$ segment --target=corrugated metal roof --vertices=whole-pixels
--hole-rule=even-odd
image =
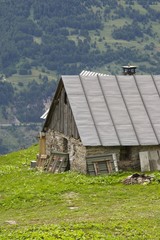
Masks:
[[[83,70],[80,74],[80,76],[95,76],[99,75],[102,76],[106,76],[107,74],[100,73],[89,71]]]
[[[40,117],[42,119],[46,119],[47,115],[48,115],[49,109],[47,109],[45,113]]]
[[[105,146],[114,146],[123,145],[127,146],[132,145],[156,145],[160,144],[160,76],[143,75],[125,76],[111,76],[84,71],[78,76],[62,76],[62,80],[64,84],[72,110],[82,143],[86,146],[96,146],[100,145]]]
[[[98,76],[96,75],[104,76],[108,76],[106,74],[100,73],[89,71],[83,70],[80,74],[80,76]],[[49,109],[47,109],[47,111],[39,118],[43,119],[46,119],[49,111]],[[76,83],[75,81],[73,86],[71,83],[70,88],[73,88],[75,92],[76,90]]]

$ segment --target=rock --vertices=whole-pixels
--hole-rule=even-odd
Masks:
[[[78,207],[70,206],[69,209],[72,210],[76,210],[80,208]]]
[[[150,183],[153,179],[153,177],[149,176],[144,175],[146,174],[138,174],[136,173],[132,175],[127,177],[127,178],[122,181],[123,183],[127,185],[132,184],[143,184],[145,185]]]
[[[16,221],[12,220],[9,220],[7,221],[4,222],[11,225],[16,225],[18,223]]]

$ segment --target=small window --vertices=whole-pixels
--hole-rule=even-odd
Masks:
[[[68,151],[68,140],[65,138],[63,138],[63,152],[67,153]]]
[[[129,146],[123,146],[125,147],[121,147],[120,152],[120,159],[121,161],[130,160],[131,156],[131,147]]]

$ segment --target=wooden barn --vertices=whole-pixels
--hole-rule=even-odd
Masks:
[[[40,137],[40,148],[37,160],[37,165],[47,171],[54,172],[61,172],[69,170],[73,170],[94,175],[109,173],[120,170],[140,170],[144,171],[151,170],[160,170],[160,161],[159,157],[160,149],[160,75],[135,75],[135,68],[133,73],[115,76],[83,71],[80,75],[66,76],[62,76],[60,80],[42,130]]]

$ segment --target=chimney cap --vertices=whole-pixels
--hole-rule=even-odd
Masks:
[[[123,74],[126,75],[134,75],[136,73],[136,69],[137,67],[136,66],[132,66],[129,64],[126,66],[122,66],[123,70]]]
[[[129,69],[133,68],[136,69],[138,67],[136,66],[128,65],[126,66],[122,66],[122,68],[126,68]]]

